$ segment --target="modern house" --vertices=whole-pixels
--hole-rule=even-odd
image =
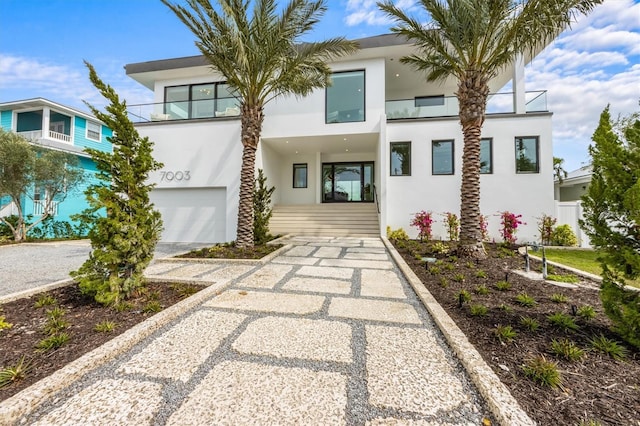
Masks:
[[[63,105],[41,98],[0,103],[0,127],[15,132],[26,137],[32,144],[45,148],[70,153],[78,157],[79,165],[85,172],[86,179],[81,186],[68,193],[62,201],[53,200],[51,207],[53,219],[73,223],[71,215],[78,213],[88,207],[83,190],[94,180],[96,168],[94,163],[83,149],[88,147],[107,152],[111,151],[111,143],[106,139],[113,134],[110,129],[91,115]],[[38,188],[33,188],[31,196],[23,202],[25,216],[32,215],[34,219],[43,214],[47,195]],[[0,198],[0,217],[15,214],[15,206],[8,197]]]
[[[418,231],[409,225],[414,213],[423,210],[435,212],[434,236],[445,238],[444,212],[459,212],[463,143],[456,97],[457,82],[452,79],[442,83],[427,83],[424,76],[400,62],[400,58],[415,51],[411,44],[394,34],[359,39],[360,50],[331,64],[333,85],[303,98],[279,97],[265,106],[265,119],[256,161],[257,168],[263,169],[270,185],[275,186],[272,233],[363,235],[384,235],[387,226],[404,229],[414,237]],[[128,64],[125,68],[127,75],[154,92],[154,104],[130,106],[129,111],[140,133],[155,142],[154,155],[165,167],[151,176],[157,186],[151,195],[165,222],[163,241],[231,242],[236,236],[241,150],[238,100],[220,75],[215,74],[202,56]],[[524,92],[524,67],[532,58],[520,58],[490,83],[493,93],[511,83],[512,92],[491,94],[482,138],[481,212],[489,218],[489,235],[499,241],[499,212],[508,211],[524,216],[517,235],[522,242],[537,239],[536,216],[554,213],[551,113],[546,108],[546,91]]]

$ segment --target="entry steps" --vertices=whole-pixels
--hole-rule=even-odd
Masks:
[[[379,237],[380,235],[377,209],[374,203],[322,203],[324,204],[301,205],[276,205],[273,209],[273,214],[270,220],[269,226],[271,234],[276,235],[290,234],[312,236],[330,236]]]

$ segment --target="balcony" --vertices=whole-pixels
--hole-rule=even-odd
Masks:
[[[71,136],[66,134],[57,132],[50,129],[47,133],[47,138],[60,141],[67,143],[71,143]],[[21,131],[17,133],[29,140],[37,141],[43,138],[42,130],[32,130],[30,131]]]
[[[47,202],[44,200],[34,200],[33,211],[33,216],[43,216],[47,211],[50,216],[56,216],[58,213],[58,202],[52,200],[47,206]]]
[[[218,98],[212,99],[188,101],[176,101],[161,103],[156,103],[132,105],[128,105],[128,114],[130,119],[135,123],[160,122],[209,118],[240,117],[240,109],[237,98]]]
[[[452,117],[458,116],[459,112],[458,99],[454,96],[446,97],[430,97],[387,101],[385,106],[386,114],[388,120],[416,118]],[[498,93],[489,95],[486,112],[487,115],[496,114],[513,114],[515,110],[514,106],[513,93]],[[547,112],[547,91],[532,91],[525,94],[526,112]]]

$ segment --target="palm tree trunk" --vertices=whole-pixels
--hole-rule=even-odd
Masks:
[[[238,220],[237,225],[237,236],[236,245],[241,248],[254,247],[253,219],[253,194],[255,175],[255,157],[261,133],[262,125],[264,117],[262,105],[248,105],[243,103],[241,107],[241,135],[243,146],[243,152],[240,182]]]
[[[489,90],[486,77],[480,72],[472,70],[466,72],[466,77],[460,81],[456,95],[459,101],[459,113],[464,139],[462,179],[460,195],[461,199],[460,221],[461,225],[458,252],[459,257],[486,258],[486,254],[482,242],[482,235],[480,225],[480,143],[482,127],[485,117],[486,106]]]

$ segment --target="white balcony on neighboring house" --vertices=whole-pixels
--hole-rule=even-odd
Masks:
[[[44,107],[40,109],[21,111],[16,112],[16,132],[34,143],[49,145],[51,144],[46,142],[61,143],[69,145],[73,145],[73,127],[74,119],[73,115],[62,113],[48,107]]]
[[[47,207],[47,202],[44,200],[34,200],[34,210],[33,212],[34,216],[40,216],[44,215],[48,207],[48,212],[50,216],[54,216],[58,214],[58,205],[59,203],[55,201],[51,201]]]

